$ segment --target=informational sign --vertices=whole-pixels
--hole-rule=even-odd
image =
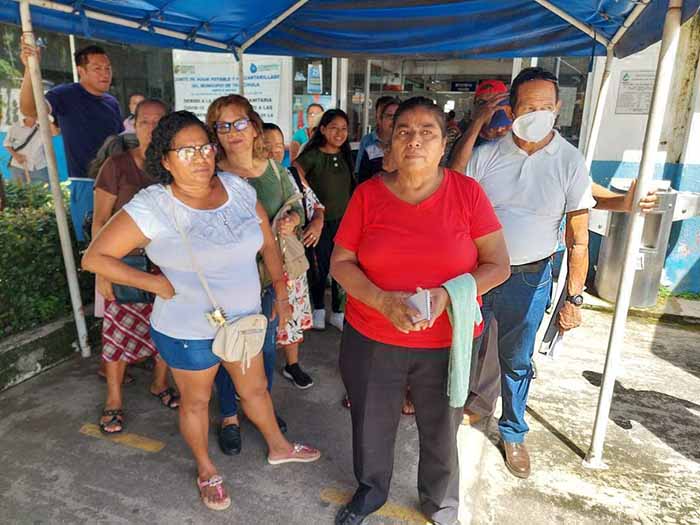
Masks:
[[[615,114],[641,115],[647,115],[650,109],[655,77],[655,71],[621,71]]]
[[[323,93],[322,66],[321,62],[316,64],[308,64],[307,75],[307,94],[319,94]]]
[[[187,110],[196,114],[199,118],[204,119],[208,108],[212,101],[221,96],[239,92],[238,66],[230,55],[215,53],[199,53],[184,51],[173,51],[175,102],[176,110]],[[244,93],[264,122],[278,122],[279,116],[281,90],[281,66],[278,58],[250,58],[246,57],[244,61]]]
[[[577,97],[577,87],[560,87],[560,95],[561,107],[558,118],[558,125],[562,127],[568,127],[572,126]]]
[[[477,81],[451,81],[451,92],[472,92],[476,90],[477,85]]]

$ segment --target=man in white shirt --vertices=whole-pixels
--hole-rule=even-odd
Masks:
[[[10,127],[4,141],[3,145],[11,155],[9,167],[13,180],[21,183],[25,182],[38,183],[48,183],[48,174],[46,158],[42,141],[35,117],[25,116]]]
[[[558,322],[563,332],[580,326],[582,297],[588,266],[588,209],[596,205],[591,193],[591,181],[583,158],[579,151],[552,129],[561,105],[556,77],[541,68],[527,68],[520,73],[511,86],[512,131],[498,141],[484,145],[474,151],[465,173],[479,181],[491,201],[502,224],[511,260],[511,278],[483,297],[483,311],[486,327],[494,317],[498,323],[498,341],[503,411],[499,426],[508,469],[517,477],[526,478],[530,473],[530,459],[524,441],[528,428],[525,419],[527,397],[532,374],[531,362],[537,331],[550,298],[552,277],[551,256],[557,249],[561,221],[566,218],[566,242],[569,258],[566,302],[560,312]]]

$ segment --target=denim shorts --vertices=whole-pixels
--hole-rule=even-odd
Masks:
[[[169,367],[176,369],[192,371],[204,370],[219,364],[222,361],[212,351],[213,339],[197,339],[193,340],[172,338],[164,334],[157,331],[151,327],[150,331],[152,339],[160,355]]]

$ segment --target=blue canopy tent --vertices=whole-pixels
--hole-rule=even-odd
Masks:
[[[399,55],[442,57],[477,57],[482,58],[540,56],[605,55],[609,44],[613,42],[616,57],[620,58],[641,50],[660,39],[668,0],[407,0],[370,0],[366,1],[328,0],[267,0],[263,2],[252,0],[30,0],[34,25],[46,30],[135,44],[191,50],[303,56],[344,56]],[[3,0],[0,4],[0,21],[20,24],[19,0]],[[700,0],[685,0],[681,20],[685,20],[698,11]],[[618,41],[612,41],[621,30]]]
[[[242,67],[241,55],[246,52],[298,56],[364,56],[391,55],[440,58],[476,58],[607,55],[607,59],[587,149],[589,166],[602,119],[613,57],[623,58],[662,40],[652,103],[648,120],[635,199],[645,194],[654,171],[654,161],[660,138],[664,112],[670,88],[681,23],[699,12],[700,0],[357,0],[257,0],[0,0],[0,22],[21,24],[29,43],[33,43],[32,23],[45,30],[150,46],[233,53]],[[644,219],[637,211],[629,222],[628,238],[603,378],[591,444],[584,466],[603,469],[602,453],[615,380],[619,362]],[[84,356],[90,356],[65,211],[63,207],[45,104],[36,105],[49,164],[49,172],[80,345]],[[32,56],[28,62],[36,101],[43,99],[40,67]],[[239,76],[242,93],[243,72]]]

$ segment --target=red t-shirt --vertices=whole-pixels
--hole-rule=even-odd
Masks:
[[[439,188],[429,197],[418,205],[413,205],[401,200],[391,192],[380,175],[358,186],[352,197],[335,238],[337,244],[355,253],[360,267],[368,278],[381,289],[391,291],[415,292],[417,287],[434,288],[457,276],[475,271],[478,263],[478,253],[473,240],[502,228],[486,195],[479,184],[471,178],[446,168],[445,175]],[[356,330],[367,337],[385,344],[414,348],[442,348],[451,346],[452,329],[446,312],[438,318],[432,328],[407,334],[400,333],[381,313],[348,294],[345,317]],[[480,326],[475,329],[474,337],[482,333]]]

